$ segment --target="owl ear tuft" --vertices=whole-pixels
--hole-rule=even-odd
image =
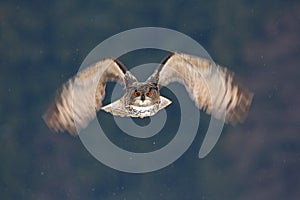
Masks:
[[[125,77],[124,78],[126,87],[128,87],[133,86],[131,85],[135,82],[139,82],[138,81],[134,75],[128,71],[125,73]]]
[[[159,75],[158,70],[154,70],[156,71],[148,78],[146,82],[149,82],[155,84],[157,86],[159,79]]]

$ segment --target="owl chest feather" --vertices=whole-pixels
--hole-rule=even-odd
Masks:
[[[143,118],[148,116],[152,116],[157,113],[157,112],[159,109],[159,105],[142,106],[138,106],[130,105],[126,107],[127,110],[131,116],[132,117],[138,117]]]

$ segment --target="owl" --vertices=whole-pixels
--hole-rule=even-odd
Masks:
[[[90,121],[96,117],[96,111],[102,110],[116,116],[125,117],[137,117],[142,118],[152,116],[172,103],[170,100],[160,95],[160,88],[172,82],[178,82],[184,85],[191,98],[195,102],[195,106],[218,119],[225,119],[226,123],[234,124],[244,121],[252,101],[253,94],[247,89],[235,81],[233,73],[207,59],[178,52],[174,52],[167,56],[149,78],[144,82],[139,82],[135,76],[129,71],[125,67],[122,63],[115,59],[111,58],[102,59],[79,72],[71,78],[57,91],[54,99],[48,107],[43,116],[43,118],[48,127],[55,132],[61,132],[66,131],[73,135],[77,135],[79,130],[87,127]],[[105,95],[105,88],[108,81],[118,82],[124,86],[124,95],[119,99],[107,105],[102,106],[102,101]]]

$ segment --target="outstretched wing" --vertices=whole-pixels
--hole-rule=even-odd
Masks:
[[[165,59],[163,63],[149,79],[152,80],[157,80],[159,85],[165,86],[171,82],[177,81],[184,85],[193,100],[198,108],[203,109],[208,113],[219,119],[225,119],[226,123],[236,124],[238,122],[242,122],[246,116],[252,100],[253,94],[239,84],[234,79],[234,75],[226,69],[206,59],[181,53],[173,53]]]
[[[104,59],[90,66],[79,72],[75,76],[71,78],[57,91],[54,99],[51,103],[43,116],[43,118],[49,128],[55,132],[66,131],[73,135],[77,135],[79,130],[86,127],[91,120],[96,116],[95,110],[99,110],[101,108],[103,99],[105,94],[105,86],[107,81],[115,81],[125,85],[124,81],[124,77],[127,70],[123,65],[114,59],[108,58],[109,59]]]

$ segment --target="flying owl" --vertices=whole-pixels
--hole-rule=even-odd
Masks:
[[[191,55],[175,52],[168,56],[145,82],[141,82],[117,60],[112,58],[107,58],[99,61],[84,69],[71,78],[57,91],[54,99],[51,103],[43,116],[44,120],[50,129],[56,132],[68,131],[71,135],[77,135],[79,130],[88,126],[89,122],[96,117],[96,111],[103,110],[116,116],[127,117],[138,117],[142,118],[155,115],[160,110],[171,104],[170,100],[160,95],[160,88],[167,85],[172,82],[176,81],[184,85],[190,96],[194,101],[196,106],[201,109],[219,119],[225,119],[225,123],[230,123],[234,125],[238,122],[243,122],[246,116],[251,103],[253,94],[234,80],[234,74],[230,72],[225,68],[215,64],[209,60]],[[119,99],[107,105],[102,106],[102,101],[104,97],[106,82],[111,81],[118,82],[124,86],[124,95]]]

